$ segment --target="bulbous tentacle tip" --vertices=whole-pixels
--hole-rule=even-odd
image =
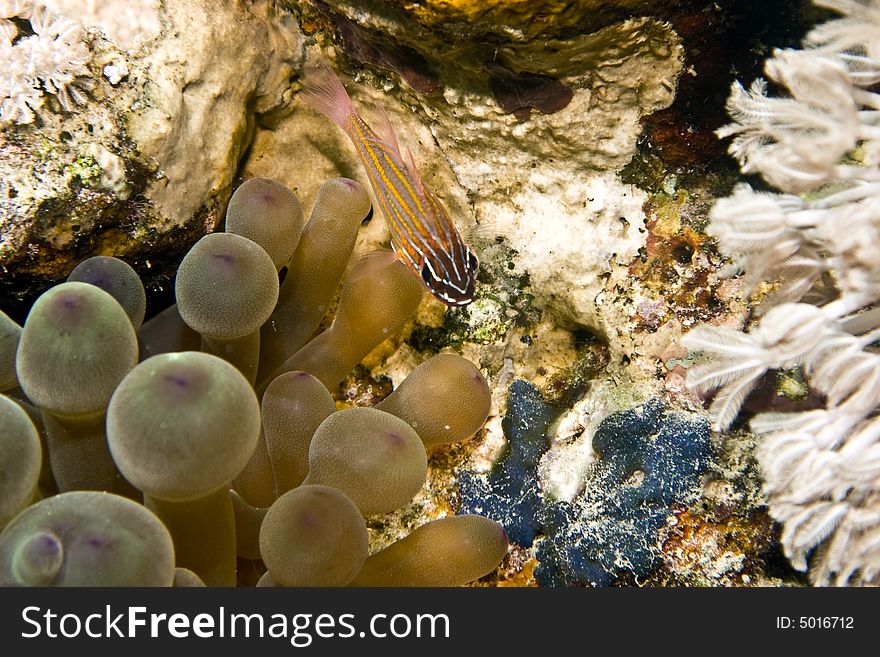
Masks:
[[[64,549],[60,538],[54,533],[50,531],[38,531],[23,541],[13,557],[12,572],[19,584],[26,586],[46,586],[55,578],[61,567],[64,557]]]

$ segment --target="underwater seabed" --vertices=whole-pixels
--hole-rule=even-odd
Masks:
[[[0,215],[0,584],[7,586],[750,586],[875,585],[880,577],[880,361],[874,349],[880,296],[877,223],[880,6],[876,0],[649,2],[286,0],[19,0],[0,2]]]

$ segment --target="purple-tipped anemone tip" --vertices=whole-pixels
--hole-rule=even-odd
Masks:
[[[405,438],[399,433],[395,431],[388,431],[387,435],[389,443],[395,446],[401,446],[406,444]]]
[[[229,265],[234,264],[236,259],[234,254],[221,254],[213,254],[213,257],[217,260]]]
[[[301,514],[300,519],[302,526],[309,529],[313,529],[319,526],[319,522],[317,514],[311,511],[308,511]]]
[[[186,388],[189,384],[189,380],[181,375],[167,375],[163,378],[171,384],[179,388]]]
[[[69,311],[73,311],[78,309],[80,305],[80,299],[74,296],[62,295],[60,299],[59,306],[64,310]]]

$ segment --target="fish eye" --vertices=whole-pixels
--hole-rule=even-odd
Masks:
[[[426,259],[421,269],[421,276],[426,285],[430,285],[429,286],[437,280],[434,274],[428,261]]]

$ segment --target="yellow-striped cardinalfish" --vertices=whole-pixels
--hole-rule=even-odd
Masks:
[[[373,130],[358,114],[340,80],[328,66],[320,65],[305,76],[302,94],[306,103],[335,122],[351,139],[365,168],[375,195],[389,225],[393,250],[408,268],[421,279],[432,294],[450,306],[463,306],[473,301],[479,260],[464,241],[437,196],[425,186],[417,173],[412,154],[407,148],[407,160],[401,156],[399,142],[387,116],[383,115],[382,134]]]

